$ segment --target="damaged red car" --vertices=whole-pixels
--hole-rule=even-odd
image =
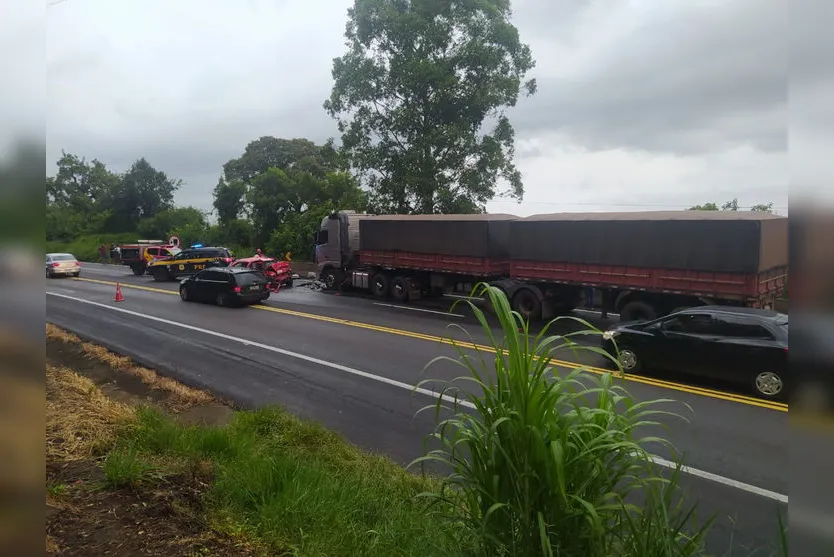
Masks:
[[[269,290],[276,291],[283,287],[292,287],[293,283],[293,278],[290,262],[258,254],[252,257],[237,259],[229,266],[239,268],[244,268],[258,270],[264,273],[269,282]]]

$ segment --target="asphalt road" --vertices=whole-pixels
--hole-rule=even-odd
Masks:
[[[442,363],[424,372],[425,364],[438,355],[456,356],[454,348],[439,341],[443,337],[467,338],[447,325],[454,321],[467,328],[476,344],[485,343],[486,336],[468,316],[454,317],[442,313],[442,308],[424,305],[416,309],[381,306],[368,299],[315,292],[303,287],[284,290],[272,297],[264,308],[232,309],[182,302],[175,295],[176,283],[159,284],[146,277],[133,277],[126,268],[85,264],[82,275],[86,280],[47,281],[46,320],[164,371],[185,382],[208,389],[245,407],[278,404],[301,416],[322,422],[368,450],[384,453],[405,464],[422,453],[424,436],[432,430],[432,416],[413,413],[434,399],[409,389],[423,378],[452,378],[460,373],[451,363]],[[733,392],[653,378],[623,383],[636,400],[670,398],[689,405],[691,412],[679,405],[668,408],[684,413],[688,420],[668,419],[664,433],[681,452],[689,469],[684,484],[692,499],[700,501],[699,516],[717,513],[720,518],[710,537],[711,549],[721,555],[733,541],[736,554],[747,554],[754,548],[769,556],[777,538],[777,511],[787,512],[789,418],[784,408],[762,404]],[[580,364],[598,366],[603,363],[597,354],[557,354],[567,368]],[[114,281],[122,282],[125,302],[113,303]],[[659,457],[672,457],[657,448]]]

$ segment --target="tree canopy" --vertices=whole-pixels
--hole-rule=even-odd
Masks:
[[[90,161],[73,154],[62,153],[56,174],[46,180],[47,242],[70,242],[79,237],[91,237],[90,246],[94,250],[105,236],[136,239],[165,239],[175,233],[186,243],[212,243],[246,251],[259,247],[279,256],[289,251],[306,260],[312,253],[312,239],[323,217],[340,209],[366,210],[366,195],[356,180],[345,168],[342,158],[330,142],[320,145],[305,139],[287,139],[263,137],[249,143],[241,157],[228,161],[214,191],[214,205],[218,218],[217,224],[210,223],[206,213],[194,207],[174,206],[174,195],[181,182],[156,169],[145,158],[140,158],[123,174],[113,172],[97,159]]]
[[[486,202],[499,194],[518,199],[523,197],[522,176],[513,163],[514,130],[504,110],[515,105],[522,88],[527,95],[535,94],[536,80],[522,81],[534,64],[530,48],[521,42],[518,31],[509,21],[511,13],[509,0],[447,0],[357,0],[348,12],[347,53],[333,61],[333,89],[323,107],[338,121],[344,155],[369,184],[374,207],[381,212],[416,213],[483,212]],[[499,180],[506,182],[506,188],[499,191]]]

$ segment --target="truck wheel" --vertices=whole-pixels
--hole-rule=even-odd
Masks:
[[[525,319],[529,321],[535,321],[540,319],[542,314],[542,307],[541,302],[534,292],[524,287],[513,296],[512,305],[513,310],[518,312]]]
[[[407,302],[409,298],[409,287],[410,287],[408,279],[400,276],[393,278],[391,285],[391,294],[394,300],[398,302]]]
[[[134,275],[138,276],[142,276],[146,271],[146,267],[142,265],[132,265],[131,269]]]
[[[632,301],[623,306],[620,312],[620,321],[631,321],[652,320],[657,317],[657,313],[651,305],[645,302],[637,301]]]
[[[335,269],[330,268],[323,271],[321,279],[325,286],[327,290],[336,290],[340,286],[341,280],[339,271]]]
[[[390,278],[384,273],[378,273],[372,277],[370,286],[373,295],[378,298],[388,298],[390,291]]]

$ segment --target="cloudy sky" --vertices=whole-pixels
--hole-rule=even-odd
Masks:
[[[789,173],[787,150],[789,33],[786,3],[777,0],[514,0],[514,21],[537,59],[538,94],[524,99],[509,113],[517,132],[516,161],[525,178],[525,202],[491,202],[489,210],[525,215],[542,212],[682,208],[708,201],[722,202],[737,197],[741,206],[772,201],[780,213],[787,214]],[[260,136],[301,137],[322,141],[338,132],[321,107],[331,88],[331,59],[342,54],[346,10],[353,0],[118,0],[54,0],[47,8],[47,162],[58,160],[61,149],[101,161],[121,172],[140,156],[185,183],[177,202],[210,209],[212,191],[225,161],[240,154],[248,141]],[[808,99],[819,92],[811,87]]]

